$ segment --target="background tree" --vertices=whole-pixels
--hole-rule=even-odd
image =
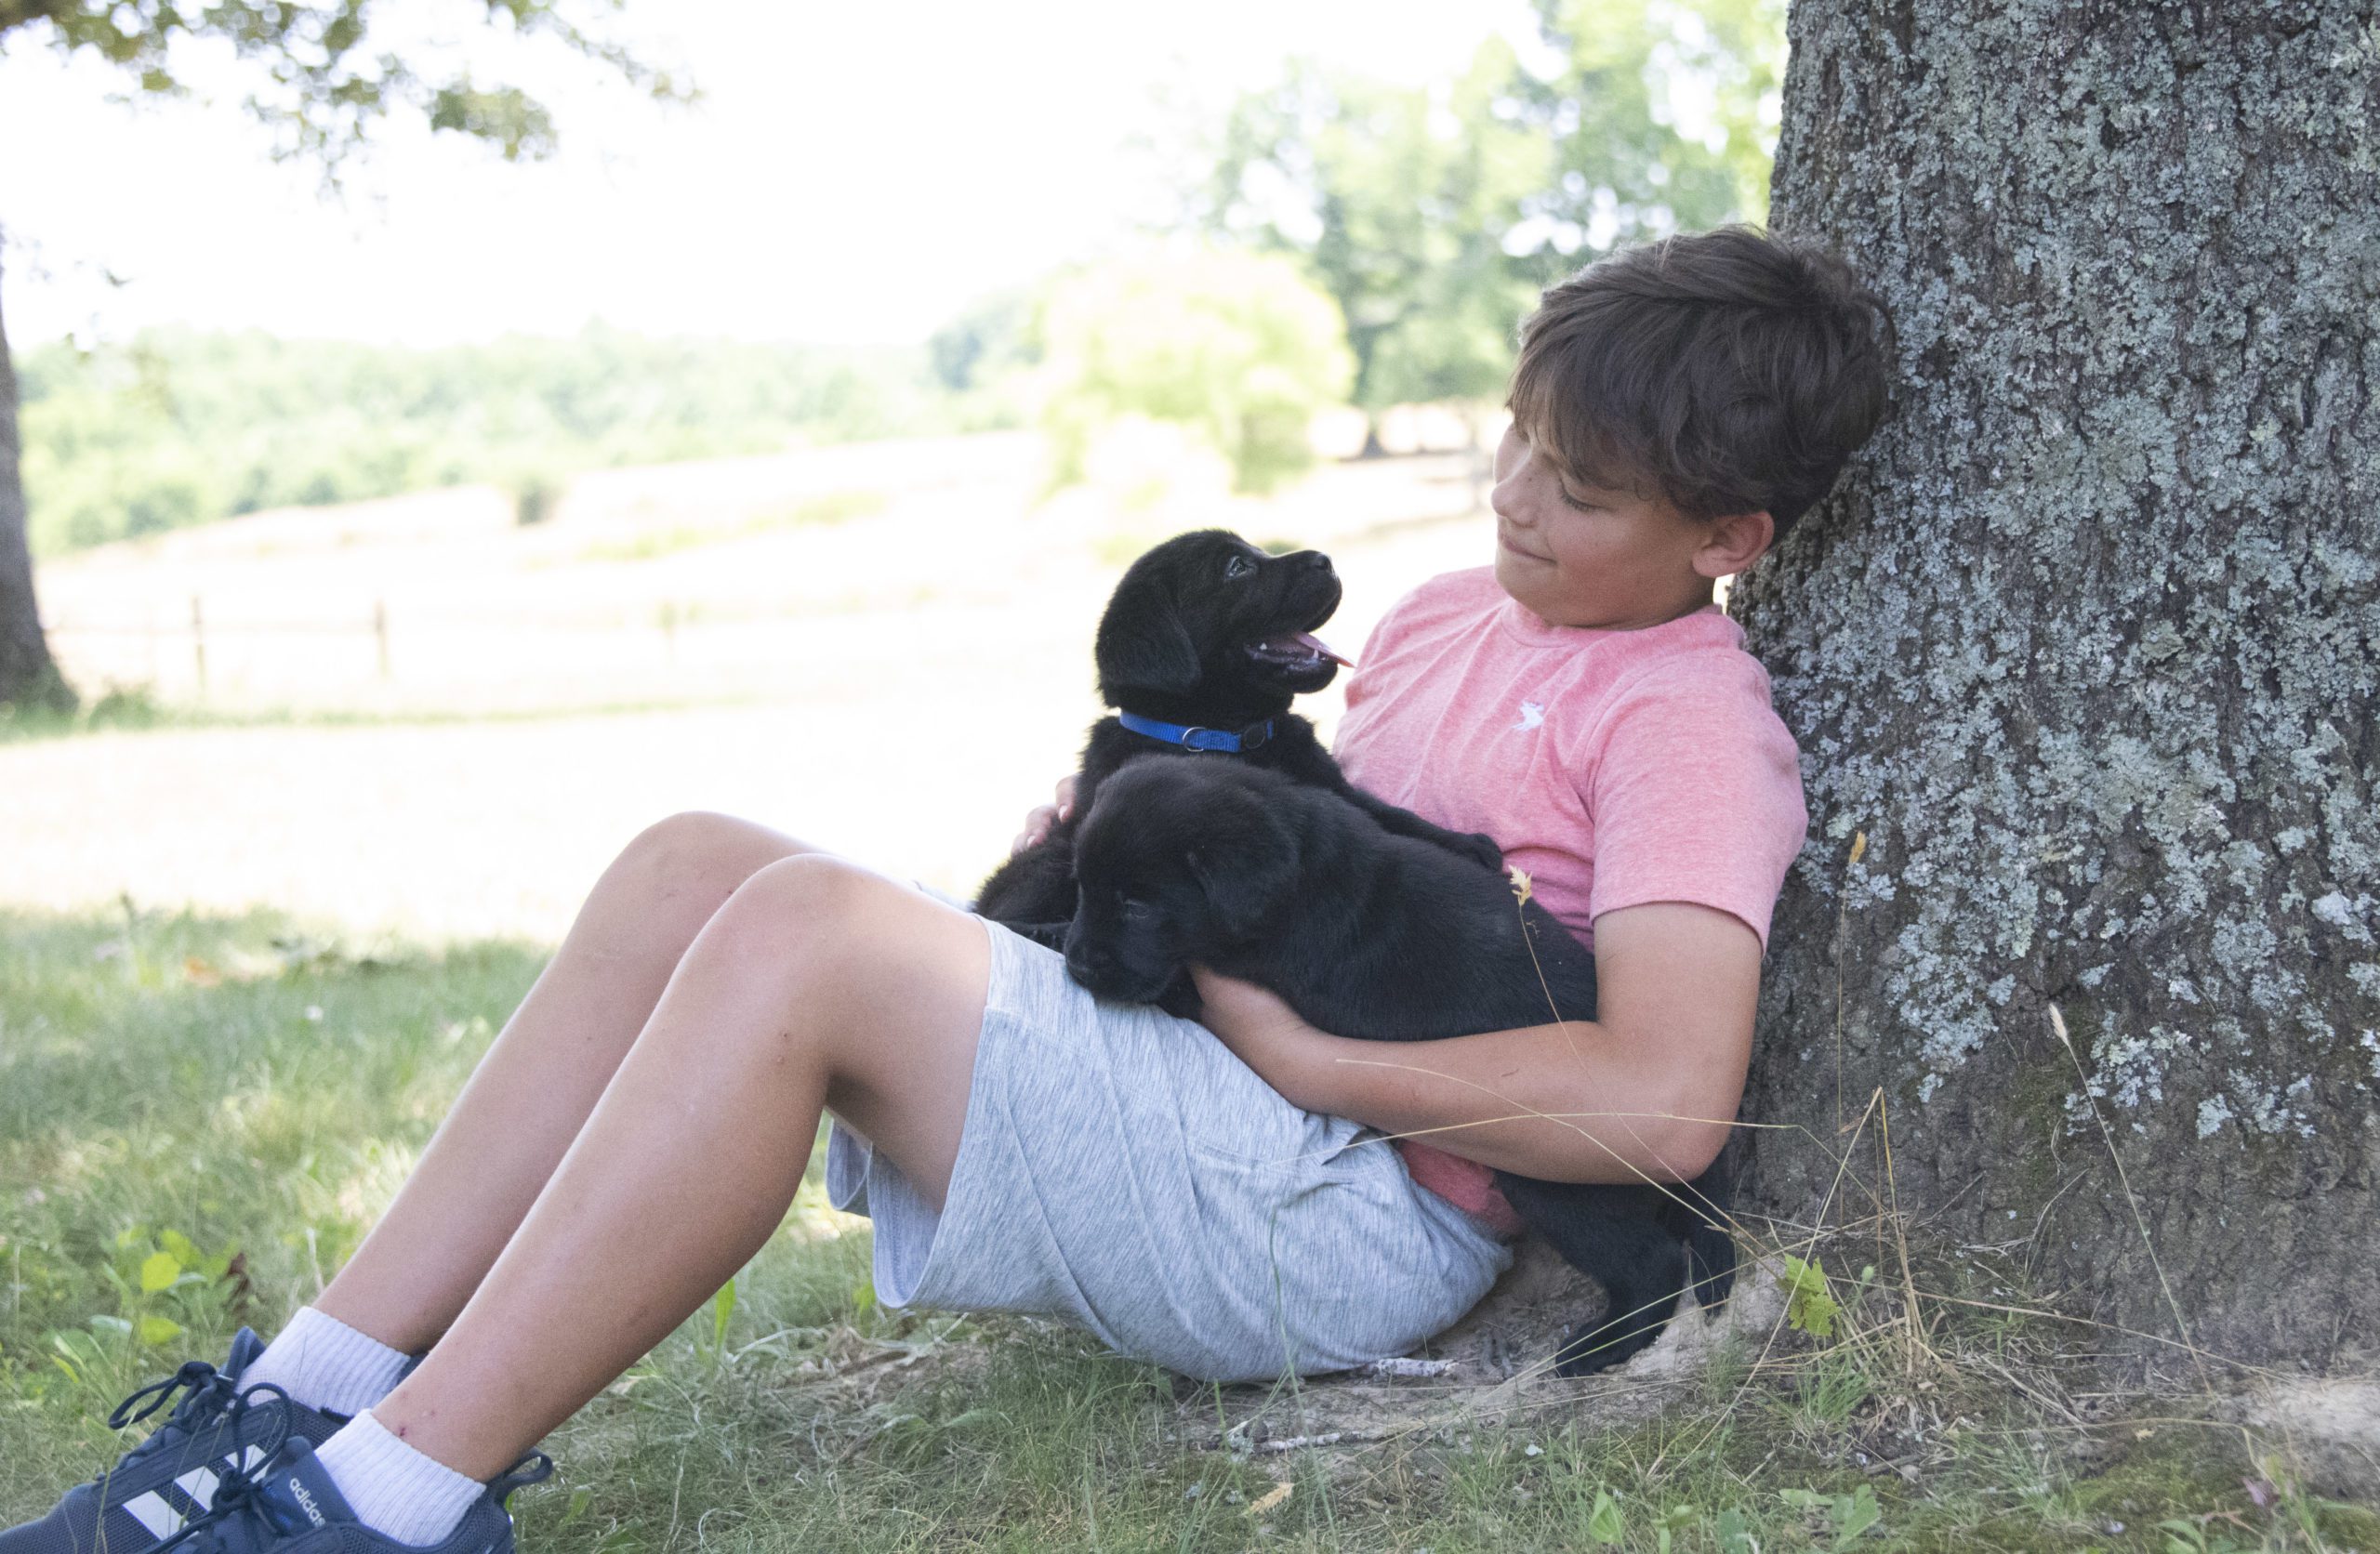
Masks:
[[[1553,148],[1553,166],[1523,204],[1524,221],[1510,244],[1535,258],[1534,277],[1545,285],[1606,251],[1674,232],[1765,217],[1786,55],[1783,0],[1536,0],[1541,33],[1555,60],[1549,76],[1523,70],[1514,77],[1514,94],[1530,130]]]
[[[1514,326],[1541,288],[1615,246],[1679,230],[1765,217],[1784,53],[1783,0],[1540,0],[1543,51],[1526,61],[1501,38],[1482,45],[1460,77],[1435,87],[1397,87],[1295,62],[1275,88],[1241,98],[1212,138],[1188,204],[1190,223],[1211,235],[1297,256],[1341,307],[1355,367],[1352,401],[1373,416],[1366,452],[1378,453],[1377,413],[1395,404],[1496,397],[1512,368]]]
[[[306,4],[292,0],[215,0],[202,8],[179,7],[171,0],[0,0],[0,50],[26,42],[45,43],[63,56],[87,50],[123,68],[144,94],[187,96],[185,53],[195,41],[228,44],[251,86],[244,107],[270,136],[272,155],[313,159],[329,178],[390,114],[417,114],[434,129],[455,131],[486,141],[508,159],[542,157],[554,150],[555,131],[549,109],[521,87],[480,83],[466,70],[434,74],[374,45],[369,21],[372,0]],[[0,706],[22,704],[71,708],[75,701],[47,651],[33,584],[20,467],[16,380],[0,319]],[[641,61],[596,25],[620,10],[624,0],[482,0],[487,23],[599,62],[661,99],[681,99],[687,94],[667,73]]]
[[[85,351],[65,341],[25,350],[17,360],[25,483],[39,495],[26,527],[35,559],[269,507],[348,502],[474,481],[516,485],[524,473],[562,479],[589,468],[778,452],[792,439],[835,441],[950,430],[963,406],[928,380],[927,352],[916,347],[805,347],[681,336],[662,340],[595,323],[568,337],[516,336],[426,348],[165,328],[144,331],[126,345]]]
[[[1879,1087],[1890,1108],[1897,1201],[1963,1244],[2007,1244],[2043,1285],[2137,1335],[2181,1336],[2228,1355],[2339,1363],[2380,1328],[2380,406],[2373,321],[2380,297],[2380,53],[2363,0],[2267,7],[1953,0],[1804,0],[1795,6],[1775,206],[1778,227],[1833,243],[1890,301],[1898,327],[1898,408],[1840,492],[1742,582],[1735,599],[1803,749],[1815,833],[1781,903],[1748,1114],[1831,1142]],[[1806,1219],[1832,1178],[1821,1150],[1767,1131],[1753,1147],[1757,1198]]]
[[[1482,45],[1463,76],[1440,89],[1395,87],[1295,63],[1277,88],[1242,98],[1225,122],[1197,215],[1210,232],[1299,257],[1340,308],[1355,368],[1350,398],[1374,417],[1365,452],[1378,454],[1377,413],[1396,403],[1491,395],[1509,369],[1511,328],[1533,295],[1523,269],[1502,251],[1502,239],[1520,218],[1522,198],[1543,184],[1543,146],[1518,124],[1513,50],[1500,39]]]
[[[1231,464],[1236,489],[1262,493],[1313,462],[1308,429],[1316,412],[1343,401],[1351,369],[1331,300],[1318,293],[1286,258],[1224,250],[1111,263],[1052,283],[1039,332],[1046,350],[1043,423],[1051,441],[1054,484],[1081,480],[1091,441],[1104,429],[1131,415],[1185,427]]]

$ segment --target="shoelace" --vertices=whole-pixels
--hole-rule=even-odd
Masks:
[[[241,1554],[265,1547],[271,1535],[300,1530],[303,1524],[293,1522],[298,1508],[271,1498],[264,1487],[290,1431],[289,1399],[277,1386],[263,1382],[232,1396],[225,1410],[227,1425],[235,1431],[247,1412],[259,1407],[273,1409],[271,1429],[255,1444],[254,1453],[235,1460],[233,1473],[218,1482],[211,1507],[156,1546],[153,1554],[178,1547],[190,1554]]]
[[[269,1383],[236,1395],[230,1406],[233,1422],[252,1405],[250,1399],[261,1391],[277,1394],[263,1405],[278,1407],[278,1426],[248,1468],[219,1482],[210,1509],[156,1546],[153,1554],[180,1547],[187,1554],[247,1554],[268,1547],[275,1534],[304,1533],[311,1527],[298,1507],[277,1496],[268,1486],[277,1468],[280,1452],[288,1436],[287,1397]],[[518,1488],[545,1482],[555,1471],[551,1458],[533,1450],[488,1486],[499,1506]]]
[[[171,1403],[177,1391],[186,1392],[159,1429],[127,1455],[128,1459],[145,1455],[169,1442],[168,1430],[178,1430],[183,1437],[195,1433],[213,1416],[226,1411],[235,1399],[235,1379],[206,1362],[194,1361],[184,1363],[174,1375],[132,1392],[109,1414],[109,1425],[122,1430],[147,1418]]]
[[[518,1461],[504,1474],[490,1482],[489,1489],[498,1504],[503,1504],[513,1492],[521,1488],[543,1482],[553,1476],[555,1466],[551,1458],[542,1452],[533,1450]]]

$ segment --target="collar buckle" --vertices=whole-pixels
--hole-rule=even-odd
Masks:
[[[1275,720],[1268,719],[1235,732],[1197,726],[1173,725],[1123,712],[1118,718],[1124,727],[1135,732],[1200,753],[1241,754],[1258,749],[1269,742],[1275,731]]]

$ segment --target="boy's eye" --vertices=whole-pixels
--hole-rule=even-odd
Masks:
[[[1255,562],[1250,557],[1236,554],[1227,559],[1223,570],[1224,576],[1228,579],[1236,579],[1251,575],[1256,570]]]
[[[1566,488],[1557,488],[1562,502],[1572,509],[1581,511],[1596,510],[1596,504],[1573,496]]]

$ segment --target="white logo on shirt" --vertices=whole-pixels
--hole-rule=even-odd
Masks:
[[[1524,731],[1536,729],[1541,725],[1544,719],[1544,709],[1541,704],[1524,700],[1520,706],[1520,720],[1513,726],[1514,731]]]

